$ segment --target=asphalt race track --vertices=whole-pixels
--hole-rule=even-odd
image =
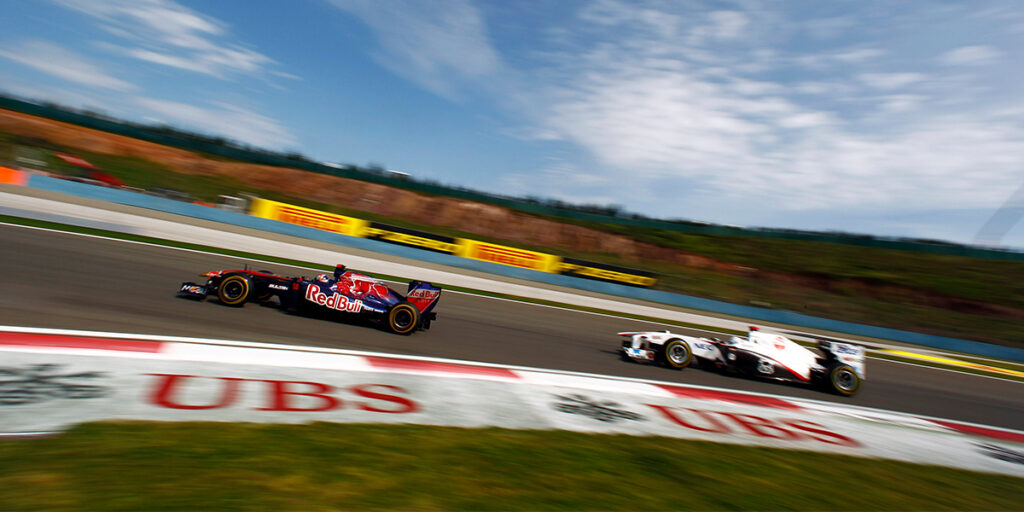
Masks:
[[[985,377],[871,359],[867,366],[867,380],[858,396],[845,398],[798,386],[747,380],[692,368],[681,371],[626,362],[617,357],[618,331],[665,329],[662,325],[450,292],[443,292],[432,329],[403,337],[370,327],[287,314],[273,305],[248,304],[241,308],[224,307],[213,298],[199,302],[174,297],[180,281],[204,281],[197,273],[217,269],[240,268],[248,262],[234,258],[0,224],[0,325],[24,326],[211,338],[339,348],[435,357],[591,373],[746,390],[843,403],[1024,430],[1024,384]],[[257,262],[249,267],[288,275],[314,275],[313,271]]]

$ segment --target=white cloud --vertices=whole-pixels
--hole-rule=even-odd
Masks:
[[[579,12],[578,19],[585,22],[606,26],[614,26],[629,22],[637,19],[638,10],[633,6],[618,0],[596,0],[592,2],[585,3]]]
[[[222,48],[217,52],[194,55],[176,55],[139,48],[124,49],[125,54],[138,59],[158,64],[207,74],[221,78],[225,77],[224,71],[229,69],[240,72],[256,73],[262,69],[262,65],[270,61],[256,53],[241,49]]]
[[[64,80],[91,87],[123,91],[127,91],[135,89],[134,85],[111,75],[105,72],[83,56],[51,42],[38,40],[24,42],[19,45],[0,49],[0,56]]]
[[[797,56],[794,61],[803,66],[811,68],[819,68],[836,65],[852,65],[863,64],[877,59],[887,54],[884,51],[873,48],[860,48],[847,50],[813,53]]]
[[[1018,179],[1013,171],[1024,165],[1024,156],[1011,156],[1024,150],[1024,137],[1018,135],[1011,124],[995,124],[988,121],[953,117],[931,119],[926,123],[909,127],[885,137],[856,135],[836,130],[815,133],[802,143],[786,148],[777,168],[798,169],[799,173],[793,176],[776,173],[776,168],[746,169],[746,173],[759,177],[760,189],[766,192],[770,190],[790,200],[781,205],[784,209],[837,208],[868,209],[882,207],[894,211],[918,208],[961,208],[982,207],[992,204],[992,191],[1004,189]]]
[[[553,106],[547,119],[548,126],[565,137],[590,149],[603,161],[627,169],[645,169],[658,174],[685,168],[689,173],[702,174],[716,171],[708,163],[722,160],[708,156],[743,155],[753,150],[736,146],[768,131],[767,126],[752,119],[759,116],[778,117],[796,114],[797,110],[779,100],[757,101],[729,95],[711,84],[690,79],[685,75],[665,71],[640,73],[622,67],[621,75],[606,75],[578,85],[570,100]]]
[[[917,59],[901,69],[890,52],[877,49],[871,40],[858,43],[858,47],[801,53],[801,49],[765,46],[759,37],[771,39],[772,34],[753,32],[745,36],[745,46],[721,51],[711,36],[738,33],[721,27],[744,27],[738,20],[756,18],[753,14],[736,17],[736,23],[707,24],[708,17],[695,16],[673,36],[642,29],[644,22],[606,7],[604,21],[617,23],[612,36],[582,45],[564,33],[566,51],[552,65],[562,72],[535,99],[538,134],[570,142],[588,152],[595,160],[590,179],[577,181],[573,192],[580,197],[599,197],[610,189],[598,177],[616,184],[615,196],[636,198],[637,210],[664,216],[689,216],[675,207],[677,202],[702,213],[692,218],[742,219],[753,226],[768,212],[912,211],[990,207],[1006,187],[1014,187],[1024,166],[1024,132],[1018,130],[1019,118],[1004,115],[1008,105],[987,110],[975,108],[974,89],[938,79]],[[956,112],[932,108],[932,98],[940,94],[945,105],[962,105]],[[793,63],[808,64],[794,81],[787,77]],[[573,185],[564,175],[557,182],[570,189]],[[980,56],[987,53],[975,50],[958,54]],[[740,203],[742,208],[720,207]]]
[[[778,126],[785,128],[797,129],[818,128],[831,125],[838,123],[833,116],[824,112],[804,112],[783,117],[779,119]]]
[[[820,40],[837,38],[843,35],[849,30],[855,27],[856,21],[850,16],[835,16],[837,17],[823,18],[810,20],[802,24],[802,28],[808,32],[813,37]]]
[[[919,108],[927,101],[928,97],[923,95],[909,94],[893,94],[879,98],[880,103],[879,108],[885,114],[894,114],[908,112]]]
[[[216,108],[204,108],[189,104],[151,98],[140,97],[135,100],[138,105],[155,114],[157,118],[177,124],[182,123],[203,133],[215,133],[256,147],[281,150],[296,146],[296,139],[288,130],[276,121],[260,114],[235,106],[222,103],[216,104]]]
[[[98,19],[107,32],[123,40],[124,46],[113,47],[123,54],[149,62],[225,78],[232,74],[258,74],[274,63],[272,59],[258,52],[224,40],[228,35],[226,24],[195,12],[171,0],[53,0],[60,5]]]
[[[960,47],[945,53],[940,58],[940,62],[953,66],[976,66],[993,64],[997,59],[1001,57],[1001,52],[990,46],[975,45]]]
[[[858,75],[859,80],[872,87],[882,89],[898,89],[924,80],[928,77],[921,73],[906,72],[902,73],[866,73]]]
[[[877,58],[882,56],[886,53],[882,50],[874,48],[864,48],[846,51],[837,53],[832,56],[835,60],[846,63],[859,63]]]
[[[746,96],[754,96],[768,94],[773,94],[781,92],[784,88],[778,83],[762,81],[756,81],[739,78],[734,80],[727,86],[737,93]]]
[[[819,95],[828,93],[834,90],[833,88],[833,84],[822,82],[801,82],[793,85],[793,90],[802,94],[813,95]]]
[[[735,11],[716,11],[709,14],[712,24],[712,28],[711,37],[718,39],[732,39],[742,36],[749,22],[748,18],[745,14]]]
[[[580,3],[578,10],[544,22],[538,38],[505,49],[510,57],[501,59],[488,37],[482,14],[462,0],[432,4],[430,12],[416,1],[331,0],[334,5],[366,22],[380,38],[382,62],[403,76],[445,97],[483,77],[519,73],[504,92],[533,130],[519,137],[554,147],[557,140],[589,164],[541,166],[531,178],[544,185],[545,195],[580,200],[630,198],[633,211],[665,216],[687,216],[680,204],[701,212],[704,219],[743,219],[752,224],[769,215],[828,211],[837,219],[847,212],[896,212],[990,207],[1004,189],[1015,184],[1024,165],[1024,133],[1019,130],[1020,117],[1005,115],[1019,104],[1012,98],[989,99],[982,91],[997,88],[990,78],[935,66],[987,64],[1005,55],[1000,46],[962,46],[935,59],[935,32],[967,18],[974,9],[955,6],[923,17],[915,5],[880,15],[877,9],[834,3],[811,9],[769,3],[644,0],[598,0]],[[530,193],[522,172],[505,178],[507,188]],[[450,59],[444,50],[459,45],[458,59]],[[992,28],[979,25],[965,28],[965,35]],[[519,70],[501,69],[507,63],[524,66]]]
[[[382,50],[377,56],[379,62],[392,71],[439,95],[450,98],[457,97],[463,81],[479,82],[496,72],[500,66],[499,57],[488,38],[482,14],[467,0],[453,0],[436,3],[426,3],[413,0],[330,0],[334,6],[357,17],[373,29]]]
[[[687,41],[687,45],[696,46],[706,44],[710,42],[731,40],[740,37],[749,23],[748,17],[743,13],[735,11],[713,11],[706,15],[699,26],[691,28]]]

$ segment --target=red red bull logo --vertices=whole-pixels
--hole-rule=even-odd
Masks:
[[[418,288],[408,293],[407,300],[422,313],[424,311],[436,301],[441,291],[425,288]]]
[[[305,300],[309,301],[328,308],[340,311],[352,313],[358,313],[362,311],[363,303],[360,299],[350,299],[343,295],[336,293],[330,296],[322,293],[318,287],[314,285],[308,285],[305,295]]]
[[[424,288],[419,288],[412,291],[407,295],[410,300],[414,298],[428,302],[432,302],[440,293],[440,290],[435,290]]]

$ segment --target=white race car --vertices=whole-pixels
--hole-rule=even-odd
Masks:
[[[804,383],[821,387],[844,396],[852,396],[858,392],[865,377],[865,349],[859,345],[821,340],[815,350],[802,346],[779,334],[763,332],[751,326],[747,337],[733,336],[727,340],[688,336],[669,332],[622,332],[621,355],[625,360],[648,363],[659,363],[669,367],[679,369],[689,366],[695,358],[702,367],[723,370],[749,377]]]

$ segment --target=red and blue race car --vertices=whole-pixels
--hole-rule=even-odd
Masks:
[[[410,334],[415,331],[429,329],[431,322],[436,319],[435,309],[442,289],[426,282],[411,281],[404,296],[376,278],[348,270],[344,265],[338,265],[332,275],[321,274],[313,278],[281,276],[268,271],[238,270],[217,270],[199,274],[207,279],[205,284],[183,282],[177,296],[201,300],[212,294],[223,304],[230,306],[241,306],[250,301],[262,302],[276,296],[284,309],[309,314],[316,313],[354,315],[368,318],[398,334]]]

